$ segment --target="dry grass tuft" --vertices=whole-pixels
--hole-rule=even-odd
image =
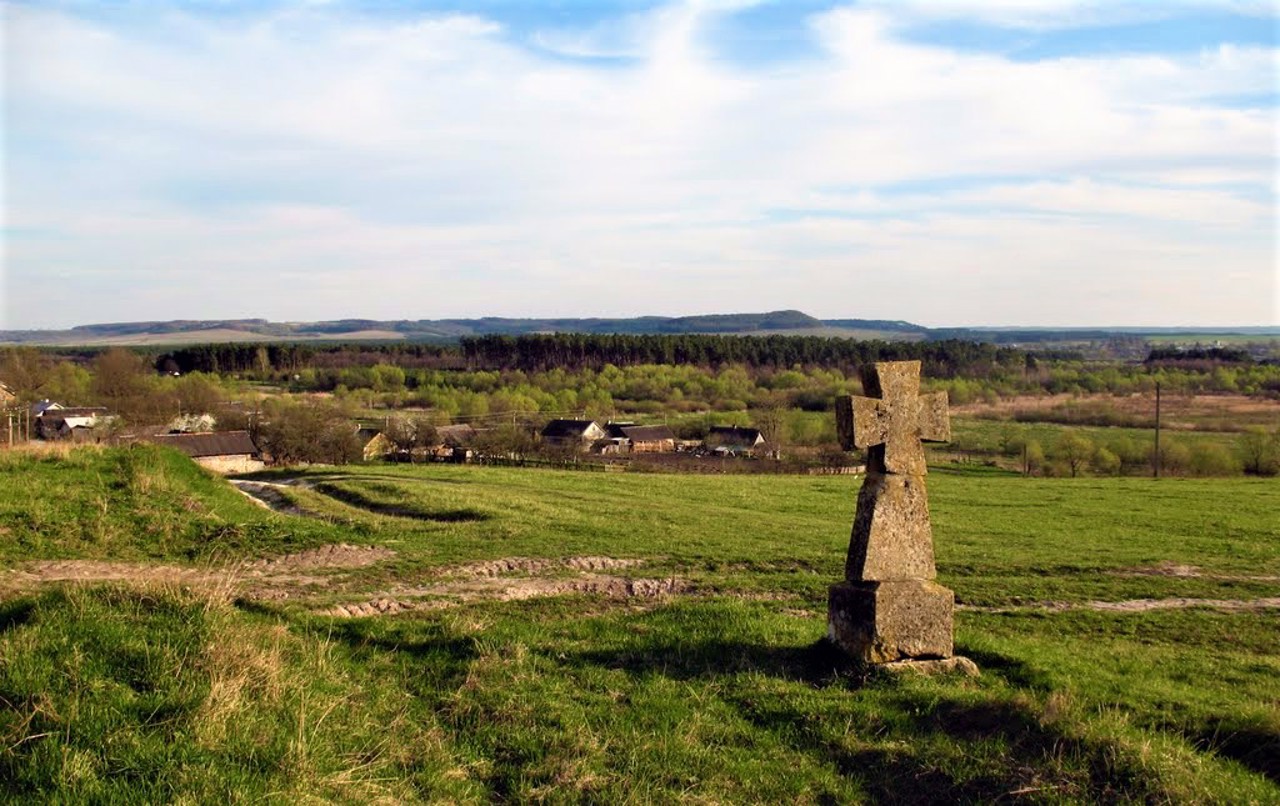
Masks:
[[[207,747],[213,747],[223,742],[245,718],[265,707],[276,707],[283,700],[287,662],[282,649],[289,630],[281,624],[269,631],[270,640],[264,643],[259,632],[243,625],[224,623],[217,626],[215,639],[205,647],[202,660],[209,678],[209,693],[196,720],[199,741]]]

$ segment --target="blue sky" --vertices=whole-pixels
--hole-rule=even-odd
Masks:
[[[1271,2],[1126,2],[1086,0],[551,2],[211,2],[9,2],[4,13],[4,242],[0,328],[46,328],[107,321],[257,317],[277,319],[676,315],[798,308],[819,317],[905,319],[928,325],[1272,325],[1280,323],[1276,214],[1280,54]]]

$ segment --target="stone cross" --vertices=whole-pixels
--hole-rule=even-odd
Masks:
[[[851,655],[868,663],[884,663],[903,660],[950,658],[953,649],[952,628],[953,592],[933,582],[936,576],[925,480],[927,470],[922,441],[949,441],[950,431],[945,393],[919,395],[920,361],[878,363],[863,368],[862,381],[867,396],[837,398],[837,431],[844,449],[868,449],[867,475],[859,494],[845,570],[845,581],[832,587],[829,596],[829,638]]]

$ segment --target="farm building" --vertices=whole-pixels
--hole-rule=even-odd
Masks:
[[[473,457],[472,444],[476,436],[476,429],[470,424],[440,426],[436,431],[437,439],[436,444],[415,448],[412,453],[414,461],[425,459],[440,461],[468,461]],[[408,451],[398,450],[393,442],[383,433],[375,429],[362,428],[359,433],[363,440],[370,435],[365,444],[363,455],[365,461],[398,458],[407,462],[410,456]]]
[[[450,461],[465,462],[472,460],[474,453],[473,446],[477,433],[476,429],[471,424],[456,424],[438,427],[437,431],[440,444],[436,450],[436,457]]]
[[[149,438],[154,443],[175,448],[191,457],[203,467],[222,474],[244,473],[263,469],[265,465],[260,452],[247,431],[231,431],[214,433],[171,434],[159,435]]]
[[[45,440],[59,440],[92,441],[94,437],[94,428],[114,418],[105,407],[67,407],[48,401],[42,401],[38,405],[38,414],[33,407],[34,419],[34,431],[37,438]]]
[[[66,408],[62,404],[46,399],[44,399],[31,405],[31,416],[37,418],[42,416],[48,412],[52,412]]]
[[[609,423],[606,427],[606,434],[611,443],[618,446],[620,451],[627,451],[635,453],[674,452],[676,445],[675,433],[667,425],[637,425],[633,423]]]
[[[580,450],[585,450],[598,441],[606,438],[606,432],[593,420],[555,419],[549,422],[540,433],[542,440],[548,444],[574,447]]]
[[[382,432],[362,428],[357,432],[364,445],[362,452],[362,458],[367,461],[385,458],[395,453],[396,448],[389,438]],[[364,438],[368,435],[367,440]]]
[[[765,440],[758,429],[738,426],[711,426],[704,444],[707,450],[728,455],[753,455],[755,449],[764,444]]]

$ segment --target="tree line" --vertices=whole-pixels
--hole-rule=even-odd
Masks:
[[[986,377],[999,367],[1020,367],[1029,359],[1024,351],[967,341],[911,342],[860,341],[809,336],[639,335],[598,335],[577,333],[513,336],[489,335],[463,338],[459,343],[469,369],[540,371],[556,368],[571,370],[650,364],[709,366],[716,367],[737,363],[751,368],[807,365],[851,371],[868,362],[895,360],[922,360],[925,375],[948,378],[957,376]]]
[[[739,364],[754,368],[806,365],[853,370],[864,363],[887,360],[921,360],[926,374],[935,377],[986,377],[1000,367],[1022,367],[1029,359],[1023,350],[960,340],[921,342],[859,341],[808,336],[638,335],[564,333],[514,336],[492,335],[464,337],[455,345],[381,343],[329,345],[293,344],[217,344],[195,345],[162,352],[155,357],[156,368],[162,372],[249,373],[293,372],[303,369],[343,368],[388,363],[406,368],[543,371],[557,368],[569,370],[650,364],[678,364],[711,367]]]

